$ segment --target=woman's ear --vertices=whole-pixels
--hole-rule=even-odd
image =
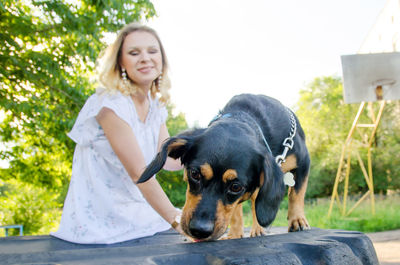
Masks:
[[[281,202],[285,194],[285,186],[283,180],[283,174],[280,168],[271,154],[268,154],[266,158],[264,159],[263,170],[260,177],[260,188],[256,199],[255,206],[257,219],[260,225],[264,227],[270,225],[275,218]]]

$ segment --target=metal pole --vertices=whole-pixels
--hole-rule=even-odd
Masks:
[[[342,151],[337,172],[333,189],[331,199],[330,206],[328,212],[328,216],[329,218],[332,212],[333,206],[333,204],[336,197],[337,197],[339,204],[340,199],[337,191],[340,177],[343,165],[343,162],[346,150],[349,144],[356,127],[357,124],[362,112],[363,111],[365,106],[365,102],[361,102],[359,108],[347,137],[342,149]]]

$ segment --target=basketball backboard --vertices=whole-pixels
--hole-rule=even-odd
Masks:
[[[371,102],[379,100],[396,100],[400,99],[400,52],[394,52],[392,53],[383,53],[365,54],[345,55],[341,56],[343,74],[344,94],[345,103]]]

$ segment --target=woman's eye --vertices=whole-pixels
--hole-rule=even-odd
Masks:
[[[229,191],[232,193],[237,193],[241,192],[243,188],[242,185],[241,185],[238,183],[232,183],[229,188]]]
[[[196,181],[200,181],[201,177],[201,176],[198,170],[194,169],[190,169],[189,173],[191,178]]]
[[[133,51],[128,54],[135,56],[139,54],[139,52]]]
[[[152,50],[149,50],[150,55],[151,54],[155,54],[158,53],[158,50],[154,50],[156,49]]]

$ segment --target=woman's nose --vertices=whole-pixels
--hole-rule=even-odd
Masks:
[[[141,57],[141,61],[146,61],[150,60],[150,56],[147,52],[143,52]]]

